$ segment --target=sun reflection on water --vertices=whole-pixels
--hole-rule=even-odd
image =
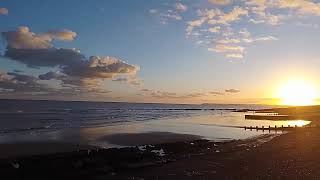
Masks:
[[[301,120],[291,120],[293,121],[289,121],[285,124],[288,126],[288,125],[292,126],[296,126],[301,127],[307,125],[311,123],[311,121]]]

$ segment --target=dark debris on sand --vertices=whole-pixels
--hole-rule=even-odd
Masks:
[[[114,176],[121,173],[143,168],[160,165],[197,155],[203,155],[208,150],[217,148],[217,144],[206,140],[195,140],[195,141],[171,143],[156,145],[148,145],[132,147],[103,149],[89,150],[83,150],[76,152],[64,153],[60,153],[49,155],[43,155],[27,157],[16,159],[6,159],[0,160],[0,165],[1,179],[6,179],[10,180],[19,179],[95,179],[95,177]]]

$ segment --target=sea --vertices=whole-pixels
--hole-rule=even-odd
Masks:
[[[271,108],[276,106],[264,105],[242,104],[169,104],[147,103],[105,102],[63,101],[31,100],[0,100],[0,144],[6,144],[24,142],[36,142],[51,141],[80,143],[104,147],[114,147],[110,143],[103,141],[101,137],[114,134],[129,133],[164,132],[195,135],[200,136],[206,139],[217,141],[224,141],[236,139],[244,139],[253,137],[270,132],[244,130],[243,126],[272,126],[303,125],[310,122],[304,120],[286,121],[248,120],[244,118],[245,114],[250,114],[254,113],[253,111],[241,112],[234,112],[243,109],[253,110]]]

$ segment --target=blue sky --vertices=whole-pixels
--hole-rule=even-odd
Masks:
[[[174,1],[144,1],[140,0],[126,1],[83,0],[51,1],[30,0],[26,2],[15,0],[1,0],[0,7],[8,11],[0,11],[0,18],[2,35],[0,48],[2,56],[0,60],[0,69],[2,76],[0,83],[0,97],[39,99],[57,99],[148,102],[193,103],[255,103],[274,98],[273,91],[278,85],[289,79],[300,78],[316,83],[320,71],[319,50],[320,37],[319,32],[320,6],[319,1],[291,0],[252,0],[234,1],[230,0]],[[58,50],[71,50],[73,54],[86,57],[72,63],[59,59],[52,66],[40,61],[39,49],[47,51],[53,50],[54,59],[63,55]],[[36,39],[39,44],[36,48],[25,45],[26,41],[32,42]],[[32,81],[25,82],[20,79],[21,75],[32,77]],[[43,78],[38,77],[49,72],[53,72]],[[21,88],[22,84],[27,84],[29,88]],[[33,54],[32,58],[28,55],[26,51]],[[48,45],[44,49],[43,44]]]

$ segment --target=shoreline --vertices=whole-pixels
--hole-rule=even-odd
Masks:
[[[265,134],[243,140],[234,140],[222,142],[215,142],[187,135],[183,135],[186,141],[181,141],[171,142],[149,145],[141,145],[128,147],[103,149],[104,148],[91,147],[86,149],[70,152],[60,152],[52,154],[28,156],[17,158],[0,159],[0,171],[5,173],[1,176],[13,179],[19,179],[19,175],[23,172],[23,176],[28,179],[39,178],[44,178],[48,179],[48,174],[54,174],[52,179],[60,178],[64,179],[70,177],[79,179],[86,178],[94,179],[102,176],[108,179],[126,179],[133,176],[146,176],[147,179],[154,176],[148,173],[149,168],[153,169],[164,167],[185,161],[197,161],[197,157],[206,157],[211,155],[225,157],[225,153],[230,152],[238,153],[253,148],[257,147],[268,142],[281,134]],[[157,136],[164,136],[163,132],[161,133],[142,134],[146,137],[148,136],[153,139]],[[188,163],[183,165],[185,169],[190,167]],[[171,170],[177,170],[182,167],[176,167]],[[177,136],[174,134],[168,134],[168,136]],[[38,145],[34,144],[35,149]],[[51,167],[55,167],[54,171]],[[190,139],[191,137],[196,139]]]
[[[49,156],[57,154],[61,154],[74,153],[81,151],[94,150],[117,149],[134,148],[142,146],[159,146],[178,143],[187,143],[197,141],[206,141],[210,143],[225,143],[237,141],[246,142],[258,141],[262,140],[266,143],[265,139],[271,137],[271,139],[285,133],[282,132],[277,134],[273,133],[269,133],[256,135],[248,138],[242,139],[211,140],[201,136],[189,134],[184,134],[168,132],[157,132],[149,131],[151,132],[129,133],[122,133],[106,135],[101,137],[96,140],[111,145],[108,147],[97,145],[92,145],[84,143],[77,143],[61,141],[38,141],[22,142],[6,143],[0,144],[0,161],[4,159],[13,159],[26,158],[36,156]]]

